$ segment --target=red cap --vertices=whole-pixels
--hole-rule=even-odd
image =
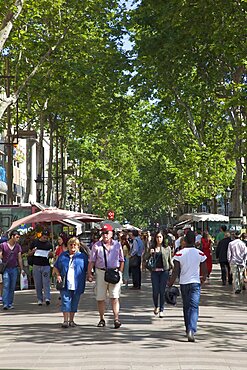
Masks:
[[[107,231],[113,231],[113,227],[109,224],[105,224],[102,228],[101,230],[102,232]]]

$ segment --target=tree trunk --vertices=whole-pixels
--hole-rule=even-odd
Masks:
[[[49,120],[50,132],[50,139],[49,137],[50,145],[49,161],[48,166],[48,173],[47,190],[47,205],[53,205],[51,204],[52,182],[52,173],[53,155],[53,149],[54,131],[54,121],[51,115],[50,115],[48,119]]]
[[[32,148],[33,142],[32,140],[28,138],[26,142],[26,189],[24,198],[24,202],[27,203],[29,202],[29,198],[31,191],[32,170],[32,165],[31,167],[32,161]]]
[[[243,183],[243,176],[242,169],[241,158],[237,158],[236,161],[236,170],[235,183],[234,188],[232,194],[232,209],[230,212],[230,216],[235,217],[241,217],[243,216],[242,205]]]

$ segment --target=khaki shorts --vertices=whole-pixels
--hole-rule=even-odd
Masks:
[[[119,298],[120,296],[122,280],[122,275],[120,272],[121,278],[120,276],[120,281],[116,284],[112,284],[105,282],[104,277],[105,271],[96,268],[96,284],[95,289],[96,299],[97,301],[101,301],[106,300],[107,296],[107,290],[109,294],[109,298]]]

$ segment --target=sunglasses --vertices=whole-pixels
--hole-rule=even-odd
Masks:
[[[103,231],[102,234],[109,234],[110,231]]]

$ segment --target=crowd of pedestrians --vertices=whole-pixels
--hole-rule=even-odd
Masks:
[[[61,309],[63,316],[62,328],[76,327],[75,317],[81,296],[84,292],[87,280],[95,284],[95,295],[99,316],[97,327],[106,327],[105,313],[107,296],[110,299],[115,329],[119,329],[122,324],[120,320],[120,302],[121,288],[140,291],[142,287],[142,274],[149,269],[151,276],[153,307],[153,313],[160,318],[165,317],[166,304],[170,303],[165,298],[172,294],[179,294],[176,290],[172,290],[174,283],[179,282],[183,305],[183,311],[186,334],[189,342],[194,342],[197,326],[201,288],[202,283],[209,282],[213,264],[212,251],[213,241],[207,230],[199,230],[193,231],[191,225],[187,224],[181,229],[175,231],[165,230],[158,230],[152,235],[148,232],[144,234],[136,230],[114,233],[111,224],[105,224],[100,231],[99,235],[93,241],[89,248],[76,237],[68,237],[62,234],[58,237],[55,251],[50,241],[49,230],[43,230],[37,239],[32,241],[29,247],[28,256],[32,270],[38,305],[50,305],[51,299],[51,280],[55,278],[57,288],[60,292]],[[216,238],[216,257],[220,265],[222,285],[231,284],[235,293],[240,294],[245,288],[247,248],[247,234],[240,235],[238,232],[230,233],[223,224]],[[3,310],[13,309],[14,293],[19,270],[24,274],[22,259],[22,248],[19,243],[20,234],[16,231],[12,231],[8,239],[0,245],[0,258],[6,266],[2,275],[3,285]],[[50,261],[51,257],[55,263],[51,271]]]

